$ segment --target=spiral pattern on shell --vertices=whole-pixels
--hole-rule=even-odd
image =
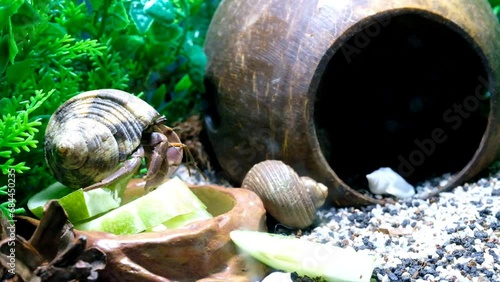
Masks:
[[[84,187],[97,182],[109,175],[136,150],[140,144],[143,131],[160,116],[158,112],[148,104],[139,98],[123,91],[108,89],[102,89],[82,93],[70,99],[60,106],[51,117],[46,128],[44,146],[46,163],[53,174],[60,182],[69,187],[76,188]]]
[[[291,228],[305,228],[312,224],[315,218],[316,211],[325,201],[327,194],[327,187],[319,183],[308,177],[299,177],[297,173],[289,166],[280,161],[274,160],[267,160],[257,164],[252,167],[245,177],[242,183],[242,187],[253,191],[261,198],[268,213],[284,225]]]

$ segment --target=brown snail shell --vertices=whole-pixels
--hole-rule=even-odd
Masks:
[[[266,160],[253,166],[246,175],[241,187],[251,190],[257,194],[262,200],[266,209],[273,217],[284,225],[291,228],[305,228],[312,224],[315,218],[316,211],[324,202],[327,196],[328,190],[326,186],[308,177],[299,177],[297,173],[289,166],[278,160]]]

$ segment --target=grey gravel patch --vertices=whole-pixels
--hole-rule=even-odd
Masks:
[[[206,185],[213,184],[227,187],[231,187],[229,181],[224,178],[224,174],[217,174],[213,171],[209,171],[207,170],[203,171],[204,176],[196,169],[191,167],[189,170],[183,163],[179,167],[173,175],[178,177],[185,182],[189,184],[196,185]]]
[[[318,211],[319,226],[303,234],[301,239],[344,247],[350,246],[357,250],[378,256],[377,266],[372,277],[377,281],[500,281],[500,171],[490,177],[481,179],[475,183],[465,184],[456,188],[450,192],[442,193],[434,199],[423,200],[418,197],[431,191],[439,185],[443,185],[450,175],[428,181],[417,187],[417,194],[409,199],[400,199],[396,203],[383,206],[378,205],[359,208],[334,208]]]

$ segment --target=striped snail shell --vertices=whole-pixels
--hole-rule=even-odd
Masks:
[[[297,173],[289,166],[278,160],[266,160],[253,166],[246,175],[242,183],[242,187],[253,191],[261,198],[267,211],[271,215],[277,220],[284,225],[291,228],[305,228],[311,225],[315,219],[316,211],[324,202],[327,196],[328,191],[326,186],[308,177],[299,177]]]
[[[139,147],[144,130],[160,116],[158,112],[148,104],[139,98],[126,92],[112,89],[102,89],[82,93],[73,97],[60,106],[56,112],[52,115],[47,125],[44,145],[46,162],[50,170],[57,179],[66,186],[73,188],[85,187],[100,181],[109,175]]]

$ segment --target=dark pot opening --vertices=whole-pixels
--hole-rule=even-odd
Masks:
[[[317,134],[324,155],[332,169],[346,184],[356,189],[367,189],[365,175],[381,167],[390,167],[413,184],[449,172],[453,173],[463,169],[478,148],[486,127],[490,110],[490,100],[486,98],[487,74],[480,56],[463,36],[434,16],[412,13],[405,13],[372,22],[359,32],[354,34],[339,47],[328,62],[320,81],[315,108],[315,119]]]
[[[218,96],[217,89],[212,80],[206,79],[204,80],[205,92],[205,96],[203,100],[204,106],[203,110],[204,114],[205,122],[208,130],[212,131],[216,131],[220,128],[221,119],[217,108]]]

